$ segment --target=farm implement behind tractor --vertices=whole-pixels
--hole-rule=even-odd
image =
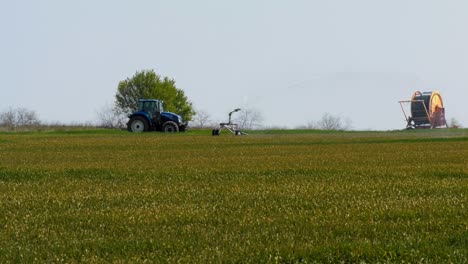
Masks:
[[[232,123],[232,119],[231,118],[232,114],[241,110],[242,109],[238,108],[229,113],[228,123],[220,123],[218,127],[214,128],[212,131],[212,135],[215,136],[219,136],[222,130],[224,129],[229,131],[233,134],[237,136],[243,135],[247,135],[248,134],[240,130],[239,129],[239,125],[235,123]]]

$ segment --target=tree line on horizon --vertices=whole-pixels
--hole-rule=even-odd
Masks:
[[[128,118],[125,114],[117,114],[113,105],[106,105],[101,110],[96,112],[97,116],[97,123],[76,123],[65,124],[57,122],[49,123],[41,122],[36,111],[21,107],[17,108],[10,108],[6,111],[0,112],[0,127],[4,130],[8,130],[13,131],[18,129],[27,128],[32,130],[43,127],[97,127],[113,129],[125,129]],[[318,122],[311,122],[303,126],[296,127],[300,129],[345,130],[351,129],[349,120],[344,121],[340,116],[334,116],[326,112]],[[234,118],[233,122],[238,123],[240,128],[249,130],[256,129],[260,129],[264,128],[263,123],[263,113],[256,108],[246,107],[239,115]],[[218,123],[213,121],[212,116],[206,111],[200,110],[194,115],[190,127],[199,129],[218,126]]]
[[[181,116],[183,120],[190,121],[190,127],[199,128],[215,127],[218,123],[214,122],[211,116],[207,111],[200,109],[196,111],[193,104],[186,95],[184,91],[176,86],[175,80],[168,77],[163,77],[157,74],[153,69],[147,70],[137,71],[134,75],[123,80],[118,83],[114,101],[112,105],[106,105],[96,112],[97,118],[97,127],[111,128],[118,129],[125,128],[128,119],[128,115],[134,112],[138,109],[138,100],[143,99],[157,99],[163,101],[165,111],[173,112]],[[45,125],[39,118],[35,111],[21,107],[17,108],[10,108],[6,111],[0,112],[0,127],[6,128],[12,130],[18,127],[31,127]],[[297,127],[298,129],[338,130],[349,130],[353,127],[351,119],[329,113],[324,113],[320,119]],[[241,129],[247,129],[247,130],[263,128],[264,117],[261,111],[253,107],[246,106],[240,113],[235,116],[233,121],[239,125]],[[451,118],[449,126],[455,128],[462,127],[460,123],[454,118]],[[90,126],[89,123],[80,125]]]

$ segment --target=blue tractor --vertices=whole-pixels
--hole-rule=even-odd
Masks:
[[[170,112],[164,112],[163,107],[163,102],[159,100],[149,99],[142,99],[138,101],[138,110],[134,113],[129,116],[129,120],[127,124],[128,131],[133,132],[159,131],[166,132],[182,132],[186,130],[187,126],[187,122],[183,122],[182,118],[178,115]]]

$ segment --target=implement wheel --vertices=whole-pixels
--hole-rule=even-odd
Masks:
[[[212,136],[219,136],[220,134],[220,130],[218,129],[213,129],[212,132]]]

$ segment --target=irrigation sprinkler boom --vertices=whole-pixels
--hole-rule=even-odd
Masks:
[[[212,135],[215,136],[219,136],[221,132],[221,130],[225,129],[231,132],[232,134],[237,135],[246,135],[248,134],[239,130],[239,125],[235,123],[232,123],[232,114],[241,110],[240,108],[237,108],[232,111],[229,114],[228,122],[226,123],[220,123],[218,127],[212,130]]]
[[[228,124],[231,124],[231,118],[232,114],[241,110],[242,109],[238,108],[234,110],[229,113],[229,119]]]

